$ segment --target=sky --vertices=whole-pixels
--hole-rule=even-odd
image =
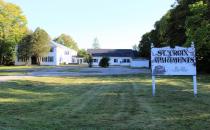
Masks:
[[[38,27],[45,29],[51,37],[52,39],[58,36],[63,33],[70,35],[78,44],[80,48],[88,49],[92,47],[93,41],[96,37],[99,41],[100,47],[106,49],[130,49],[134,44],[138,44],[141,39],[142,35],[154,28],[154,23],[162,17],[171,7],[174,2],[173,0],[5,0],[6,2],[10,2],[16,4],[22,8],[23,14],[27,17],[29,29],[34,30]]]

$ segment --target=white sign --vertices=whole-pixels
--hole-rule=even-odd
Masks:
[[[191,47],[187,48],[181,47],[177,47],[177,46],[174,48],[167,47],[159,48],[154,48],[153,43],[151,46],[151,58],[152,78],[152,93],[154,97],[155,95],[156,90],[155,77],[157,75],[192,75],[193,77],[193,83],[194,95],[197,96],[197,88],[196,69],[196,57],[195,52],[194,43],[192,43]]]
[[[169,48],[171,47],[156,48],[152,48],[151,51],[151,55],[152,75],[196,75],[196,66],[195,49],[193,45],[192,46],[188,48],[181,47]]]

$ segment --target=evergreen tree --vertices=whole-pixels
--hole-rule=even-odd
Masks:
[[[99,65],[99,66],[105,68],[109,67],[109,64],[110,58],[106,57],[104,57],[100,60]]]
[[[32,55],[36,57],[37,59],[37,63],[40,64],[41,58],[42,57],[48,54],[46,53],[49,53],[50,49],[50,38],[47,32],[44,30],[40,28],[37,28],[34,33],[33,33],[31,42],[32,46],[31,51],[32,51]]]
[[[28,61],[27,59],[31,57],[32,57],[33,54],[32,49],[32,40],[33,32],[29,31],[22,39],[18,46],[17,51],[17,57],[20,59],[26,59],[24,60]]]
[[[93,48],[94,49],[100,49],[100,46],[99,41],[96,37],[93,42],[93,46],[92,44]]]

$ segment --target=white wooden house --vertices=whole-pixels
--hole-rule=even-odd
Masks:
[[[149,66],[149,60],[144,59],[137,56],[135,51],[134,51],[131,49],[88,49],[88,52],[92,55],[93,59],[93,66],[99,66],[99,64],[100,60],[104,57],[109,57],[110,59],[109,63],[111,67],[112,66],[123,66],[140,67],[144,67],[148,68]]]
[[[76,55],[77,57],[77,53],[76,51],[65,46],[61,44],[57,43],[53,41],[50,42],[50,48],[51,46],[50,52],[45,56],[41,58],[41,62],[40,65],[52,65],[52,66],[56,65],[65,64],[69,64],[73,63],[73,61],[77,60],[75,59],[74,59]],[[16,56],[15,65],[32,65],[37,64],[36,62],[36,58],[34,57],[30,57],[26,59],[20,59],[17,57]]]

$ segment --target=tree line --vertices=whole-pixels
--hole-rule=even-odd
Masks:
[[[26,59],[34,55],[37,59],[38,64],[39,63],[41,57],[46,55],[50,50],[50,44],[51,39],[49,35],[45,30],[38,27],[34,32],[30,31],[27,26],[27,18],[24,16],[22,11],[20,7],[14,4],[6,2],[2,0],[0,0],[0,65],[9,65],[14,64],[14,61],[16,56],[16,52],[18,52],[18,57],[22,59]],[[75,50],[79,50],[77,43],[72,39],[72,37],[66,34],[61,34],[61,35],[54,39],[53,41],[57,42]]]
[[[210,4],[209,0],[176,0],[171,9],[158,21],[154,25],[154,29],[149,32],[144,34],[138,46],[139,47],[140,55],[144,57],[150,58],[151,42],[156,47],[172,46],[170,47],[178,46],[190,47],[192,41],[195,43],[196,52],[197,66],[198,71],[210,72],[209,63],[210,65],[210,8]]]

